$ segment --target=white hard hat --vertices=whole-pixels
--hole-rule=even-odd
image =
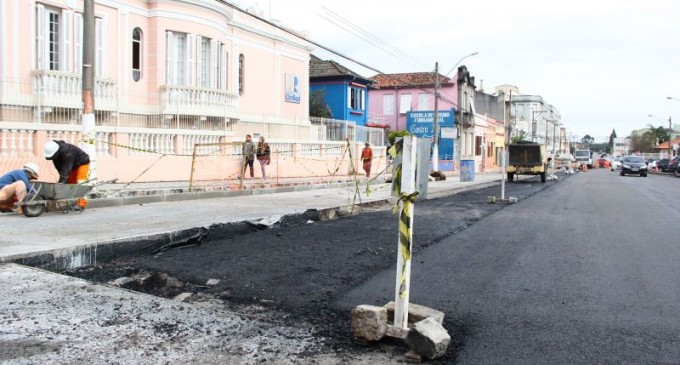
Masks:
[[[51,140],[46,143],[44,147],[44,156],[47,160],[48,159],[54,156],[58,150],[59,146],[55,141]]]
[[[39,172],[38,165],[34,163],[27,163],[23,165],[23,167],[24,169],[29,171],[30,172],[36,177],[40,176],[39,175]]]

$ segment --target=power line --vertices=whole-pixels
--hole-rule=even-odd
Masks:
[[[429,90],[400,79],[392,75],[385,73],[378,69],[344,54],[329,47],[321,44],[302,35],[289,29],[274,23],[259,16],[246,11],[235,5],[225,1],[226,0],[215,0],[235,10],[252,17],[269,25],[283,31],[300,39],[347,60],[367,69],[375,72],[379,74],[397,81],[405,85],[432,95],[434,95],[433,91]],[[440,95],[440,99],[457,107],[458,104]]]
[[[342,22],[357,30],[369,39],[359,36],[361,38],[398,58],[415,66],[425,69],[429,68],[428,64],[392,45],[368,31],[356,24],[338,14],[325,6],[320,6],[324,9],[333,17]],[[343,29],[347,30],[356,35],[357,34],[343,27]],[[327,17],[323,18],[330,21]],[[377,45],[373,42],[379,43]]]

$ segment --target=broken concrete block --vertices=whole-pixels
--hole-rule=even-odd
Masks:
[[[136,274],[132,276],[132,277],[137,280],[139,284],[142,288],[146,287],[151,284],[151,283],[154,279],[154,275],[145,270],[141,270]]]
[[[440,324],[442,324],[444,319],[444,313],[440,311],[425,306],[412,303],[409,303],[408,314],[408,323],[415,323],[423,320],[429,317],[433,318]],[[387,309],[389,318],[392,319],[394,318],[395,303],[392,301],[383,306]]]
[[[169,276],[168,276],[165,282],[165,286],[169,288],[180,288],[184,286],[184,282],[176,278]]]
[[[351,329],[352,333],[356,339],[361,339],[369,341],[378,341],[386,334],[388,321],[387,314],[387,310],[383,307],[368,305],[360,305],[351,311]]]
[[[206,283],[207,286],[214,286],[220,283],[221,280],[217,279],[209,279]]]
[[[422,355],[421,355],[416,352],[412,350],[411,350],[404,354],[405,359],[409,362],[412,363],[421,363],[422,361]]]
[[[131,277],[121,277],[107,283],[110,285],[120,287],[122,288],[134,290],[139,288],[139,284],[137,280]]]
[[[405,341],[410,348],[414,351],[429,359],[439,358],[445,354],[450,342],[450,337],[446,330],[433,318],[427,318],[427,319],[417,322],[410,331]]]
[[[178,295],[173,298],[174,301],[182,302],[186,302],[188,298],[190,298],[193,294],[189,292],[185,292]]]

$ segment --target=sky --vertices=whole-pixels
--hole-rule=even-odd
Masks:
[[[495,85],[509,84],[517,86],[523,95],[539,95],[558,110],[568,134],[581,137],[588,134],[598,140],[608,138],[614,129],[620,138],[649,125],[668,127],[668,118],[680,126],[680,100],[666,99],[670,96],[680,99],[680,0],[581,0],[559,1],[533,0],[473,0],[426,0],[419,2],[399,0],[238,0],[233,2],[244,8],[257,6],[267,18],[279,20],[284,26],[308,33],[308,38],[370,67],[366,68],[314,46],[312,53],[323,59],[333,59],[363,76],[372,77],[377,73],[434,72],[435,61],[439,63],[440,73],[445,75],[462,57],[478,52],[462,61],[485,92],[493,94]]]

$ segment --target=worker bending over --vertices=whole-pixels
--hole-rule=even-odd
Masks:
[[[30,181],[39,178],[38,167],[35,163],[28,163],[23,166],[23,169],[13,170],[0,177],[0,212],[11,212],[15,203],[19,203],[17,209],[17,213],[22,214],[22,209],[20,203],[26,197],[27,193],[30,189]]]
[[[78,147],[60,140],[58,141],[51,140],[46,143],[44,147],[44,156],[47,160],[51,160],[59,174],[59,183],[78,184],[88,181],[90,159],[88,154]],[[83,209],[87,206],[87,202],[84,198],[78,200],[77,205]]]

